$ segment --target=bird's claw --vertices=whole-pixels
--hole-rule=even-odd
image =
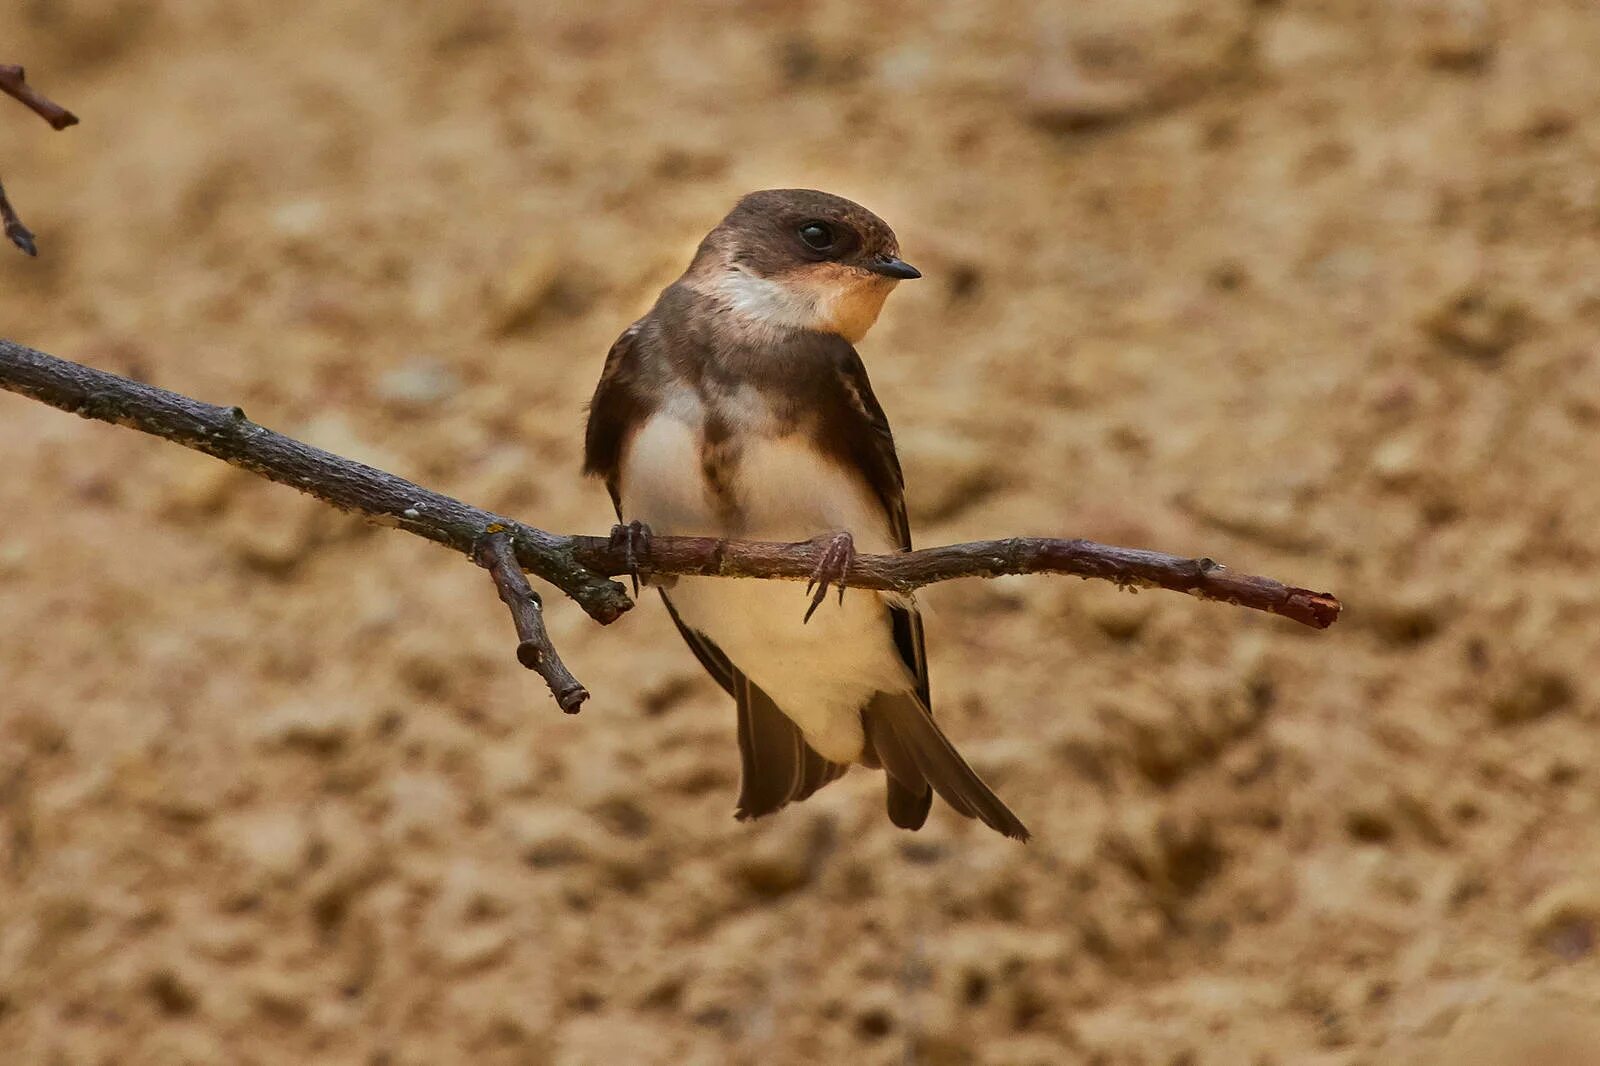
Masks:
[[[803,619],[803,624],[808,622],[817,609],[824,601],[831,585],[837,585],[838,601],[842,604],[846,587],[845,582],[855,558],[853,539],[849,532],[840,532],[820,540],[825,546],[806,591],[812,597]]]
[[[623,551],[626,571],[630,577],[634,596],[638,597],[641,581],[648,583],[648,575],[641,570],[639,559],[641,552],[647,554],[652,534],[649,526],[639,521],[614,525],[610,533],[610,544],[613,549],[619,548]]]

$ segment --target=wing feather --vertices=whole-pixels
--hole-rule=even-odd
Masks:
[[[642,424],[650,409],[638,385],[639,362],[635,343],[645,323],[642,318],[628,327],[613,344],[607,356],[601,377],[589,405],[585,439],[584,474],[604,479],[620,523],[621,519],[620,478],[622,456],[628,442]]]
[[[828,423],[834,428],[829,442],[848,464],[862,473],[883,508],[895,537],[904,551],[912,551],[912,539],[905,501],[904,480],[888,420],[872,389],[864,364],[855,349],[842,341],[835,365],[836,403],[842,407]],[[931,702],[922,620],[915,606],[892,604],[889,608],[896,647],[916,681],[916,691],[927,708]]]

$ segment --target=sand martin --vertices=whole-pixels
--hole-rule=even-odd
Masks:
[[[737,816],[760,817],[807,797],[857,762],[886,771],[889,819],[908,830],[924,825],[935,791],[954,809],[1016,839],[1029,832],[960,755],[932,718],[921,618],[909,598],[859,589],[826,604],[822,597],[847,569],[856,549],[877,553],[911,550],[902,474],[888,424],[856,349],[898,282],[921,275],[900,257],[896,235],[879,217],[849,200],[811,190],[770,190],[747,194],[703,240],[686,272],[612,346],[590,407],[584,472],[604,479],[623,527],[650,533],[791,542],[824,538],[825,554],[807,598],[782,581],[684,577],[659,590],[672,617],[697,658],[736,701],[742,780]]]

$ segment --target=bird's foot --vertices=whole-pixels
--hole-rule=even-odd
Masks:
[[[614,525],[610,533],[610,544],[612,548],[622,550],[635,597],[639,594],[641,582],[649,583],[648,570],[642,570],[639,563],[640,554],[648,554],[652,534],[649,526],[639,521],[627,523]]]
[[[848,532],[839,532],[813,541],[823,546],[823,553],[813,573],[806,592],[813,597],[803,619],[803,624],[808,621],[825,599],[831,585],[837,584],[839,603],[843,601],[846,580],[856,555],[852,535]]]

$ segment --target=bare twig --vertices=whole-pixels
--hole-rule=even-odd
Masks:
[[[80,120],[71,112],[45,97],[26,83],[24,68],[19,65],[0,64],[0,90],[18,100],[50,124],[53,129],[60,131],[77,124]]]
[[[62,130],[79,122],[75,115],[40,94],[25,82],[25,71],[21,66],[0,64],[0,90],[15,98],[48,122],[56,130]],[[37,256],[37,248],[33,234],[23,223],[0,184],[0,218],[5,236],[22,251],[31,256]]]
[[[613,538],[557,535],[469,505],[386,472],[340,457],[248,421],[241,409],[220,407],[78,364],[0,338],[0,387],[79,415],[137,429],[208,454],[382,524],[396,526],[476,558],[486,534],[503,534],[519,566],[556,586],[604,625],[633,606],[623,586],[606,578],[631,570],[627,550]],[[1213,562],[1075,540],[1014,538],[925,549],[897,555],[856,555],[842,584],[852,587],[904,591],[955,578],[1051,572],[1109,580],[1125,587],[1158,587],[1276,614],[1315,628],[1331,626],[1342,609],[1336,597],[1233,571]],[[790,544],[653,536],[633,563],[651,574],[807,580],[813,576],[829,539]]]
[[[474,552],[474,560],[488,571],[495,582],[499,596],[509,609],[519,638],[517,658],[526,668],[537,671],[545,680],[561,709],[568,714],[576,714],[590,695],[566,667],[555,650],[544,624],[541,598],[530,586],[515,557],[512,541],[508,534],[498,529],[491,529],[480,540]]]

